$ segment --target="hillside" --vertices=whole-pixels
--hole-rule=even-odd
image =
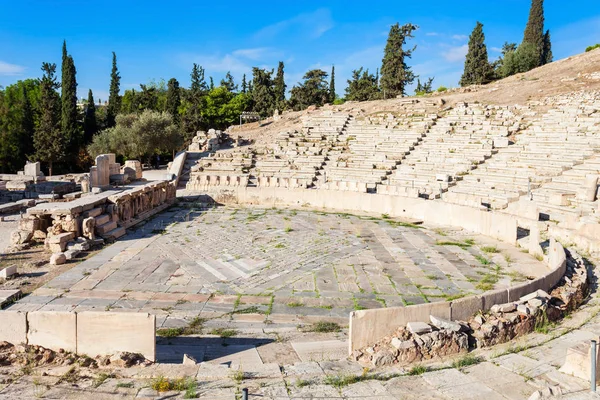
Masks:
[[[518,74],[487,85],[452,89],[447,92],[433,94],[429,96],[418,98],[423,102],[439,104],[439,107],[446,107],[461,102],[477,102],[496,105],[525,105],[531,101],[538,101],[544,98],[583,90],[588,91],[600,89],[600,48],[593,51],[562,59],[522,74]],[[332,110],[355,114],[369,114],[379,112],[396,112],[404,108],[408,98],[361,102],[350,102],[337,106],[328,105],[316,110],[307,110],[299,112],[287,112],[281,115],[280,121],[273,121],[271,117],[260,123],[251,123],[232,127],[228,130],[231,136],[235,137],[239,135],[245,138],[254,139],[257,144],[270,144],[278,133],[301,128],[301,116],[317,113],[323,110]]]

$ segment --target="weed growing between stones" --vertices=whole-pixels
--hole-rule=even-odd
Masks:
[[[243,371],[241,365],[237,370],[232,373],[232,378],[238,385],[242,383],[244,379],[245,375]]]
[[[494,253],[498,253],[499,251],[496,246],[484,246],[480,248],[483,252],[492,254]]]
[[[408,372],[407,375],[412,376],[416,376],[421,375],[429,371],[428,367],[421,365],[415,365],[417,366],[413,366]]]
[[[324,383],[339,389],[366,379],[366,376],[346,375],[327,375],[324,380]]]
[[[227,338],[231,337],[236,336],[238,332],[234,329],[219,328],[215,328],[210,331],[211,336],[212,335],[216,335],[221,337],[222,338]]]
[[[115,386],[118,388],[132,388],[134,387],[134,383],[132,382],[120,382]]]
[[[188,335],[201,334],[203,329],[203,326],[206,321],[205,319],[199,317],[195,317],[188,325],[187,327],[171,328],[162,328],[157,330],[156,335],[169,338],[170,337],[184,336]]]
[[[439,241],[441,240],[436,241],[436,245],[443,246],[455,246],[459,247],[463,249],[466,249],[472,246],[474,243],[472,240],[468,239],[462,242],[456,241]]]
[[[486,258],[480,255],[475,256],[475,257],[482,265],[486,265],[486,266],[490,264],[490,261]]]
[[[313,383],[309,380],[303,380],[299,378],[297,378],[295,382],[295,386],[299,388],[305,387],[308,386],[309,386]]]
[[[299,307],[303,307],[304,305],[303,303],[294,301],[295,302],[291,302],[286,305],[289,307],[294,308]]]
[[[324,333],[339,332],[341,329],[340,325],[334,322],[324,321],[319,321],[315,323],[306,331],[313,332]]]
[[[151,380],[150,387],[154,390],[158,392],[177,391],[187,391],[188,388],[196,385],[196,382],[191,378],[186,378],[168,379],[163,376],[159,376]]]
[[[470,354],[468,354],[463,357],[457,360],[456,360],[451,364],[452,368],[459,369],[478,364],[484,361],[484,358]]]
[[[114,375],[112,374],[104,373],[100,373],[93,381],[92,387],[97,388],[108,379],[110,378],[114,378]]]

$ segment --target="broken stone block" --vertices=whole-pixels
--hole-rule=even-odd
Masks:
[[[585,343],[581,343],[567,349],[567,353],[564,366],[563,364],[559,371],[565,374],[574,376],[585,380],[590,381],[591,377],[591,360],[593,356],[591,350],[591,346],[589,342]],[[595,356],[597,361],[597,365],[600,365],[600,354],[597,349]],[[596,380],[600,379],[600,369],[596,368]],[[596,338],[597,343],[599,338]]]
[[[11,233],[11,243],[17,245],[23,244],[29,242],[33,236],[33,232],[29,231],[24,231],[18,230]]]
[[[525,305],[521,304],[517,306],[517,312],[522,315],[529,315],[530,313],[530,309]]]
[[[197,360],[194,357],[187,354],[184,354],[183,357],[183,365],[195,365],[197,364]]]
[[[13,276],[17,274],[17,267],[16,265],[12,265],[0,270],[0,278],[3,279],[8,279]]]
[[[401,348],[402,346],[402,340],[399,339],[395,337],[391,339],[391,345],[397,349]]]
[[[375,367],[388,366],[393,364],[395,360],[395,356],[389,351],[385,350],[379,350],[374,356],[373,354],[372,362]]]
[[[50,259],[50,264],[53,265],[59,265],[64,264],[67,260],[66,256],[65,254],[61,252],[61,253],[53,253]]]
[[[538,298],[535,298],[528,301],[527,304],[532,307],[537,308],[541,307],[544,303],[543,300],[542,300]]]
[[[66,260],[70,260],[75,258],[80,252],[81,251],[76,250],[72,249],[74,250],[68,250],[63,253],[65,256]]]
[[[427,333],[432,332],[432,328],[429,324],[422,322],[410,322],[408,323],[407,324],[407,328],[411,333],[416,334],[423,334]]]
[[[507,313],[515,311],[517,307],[515,303],[504,303],[506,304],[501,304],[493,305],[490,310],[493,313]]]
[[[460,332],[462,328],[460,324],[455,322],[431,315],[430,316],[430,320],[432,324],[432,325],[441,330],[445,329],[448,330],[455,332]]]

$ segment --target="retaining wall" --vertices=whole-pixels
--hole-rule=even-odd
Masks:
[[[5,310],[0,312],[0,341],[6,341],[15,344],[21,343],[41,346],[56,351],[60,349],[93,357],[100,355],[110,355],[121,352],[141,353],[147,360],[156,361],[156,328],[156,316],[146,313],[80,312],[37,311],[27,312]]]
[[[452,302],[432,303],[403,307],[399,307],[354,311],[350,313],[349,334],[349,352],[372,345],[380,340],[385,336],[393,334],[399,327],[403,327],[409,322],[430,322],[429,316],[432,315],[454,320],[465,320],[480,311],[487,311],[495,304],[500,304],[518,300],[522,296],[540,289],[548,291],[558,283],[566,270],[566,254],[561,244],[552,239],[548,251],[548,264],[551,271],[549,274],[516,286],[484,293],[482,295],[466,297]]]
[[[429,223],[462,227],[470,231],[486,235],[514,245],[517,238],[517,220],[510,215],[479,210],[472,207],[459,205],[437,201],[428,201],[423,199],[403,197],[389,195],[329,190],[323,190],[251,187],[229,188],[216,187],[207,193],[220,203],[257,204],[272,206],[280,206],[284,205],[299,207],[303,206],[333,209],[341,211],[364,212],[378,214],[387,214],[392,217],[416,219]]]

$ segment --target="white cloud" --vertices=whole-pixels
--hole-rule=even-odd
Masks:
[[[13,76],[20,75],[25,71],[25,67],[0,61],[0,75],[9,76]]]
[[[270,53],[270,49],[265,47],[255,48],[241,49],[233,51],[231,55],[236,56],[252,60],[258,60],[262,59]]]
[[[463,41],[468,39],[468,36],[466,35],[454,35],[453,34],[452,39],[456,40]]]
[[[296,31],[303,36],[313,39],[320,37],[334,26],[330,10],[322,8],[309,13],[303,13],[289,19],[278,22],[260,29],[254,36],[255,39],[260,40],[273,39],[280,35],[285,31]]]
[[[426,36],[439,36],[440,34],[436,32],[428,32],[427,31]]]
[[[468,51],[468,45],[464,45],[455,47],[451,47],[446,51],[442,53],[442,56],[449,62],[456,62],[463,61]]]
[[[491,47],[490,50],[497,53],[502,53],[502,48],[496,47]]]

